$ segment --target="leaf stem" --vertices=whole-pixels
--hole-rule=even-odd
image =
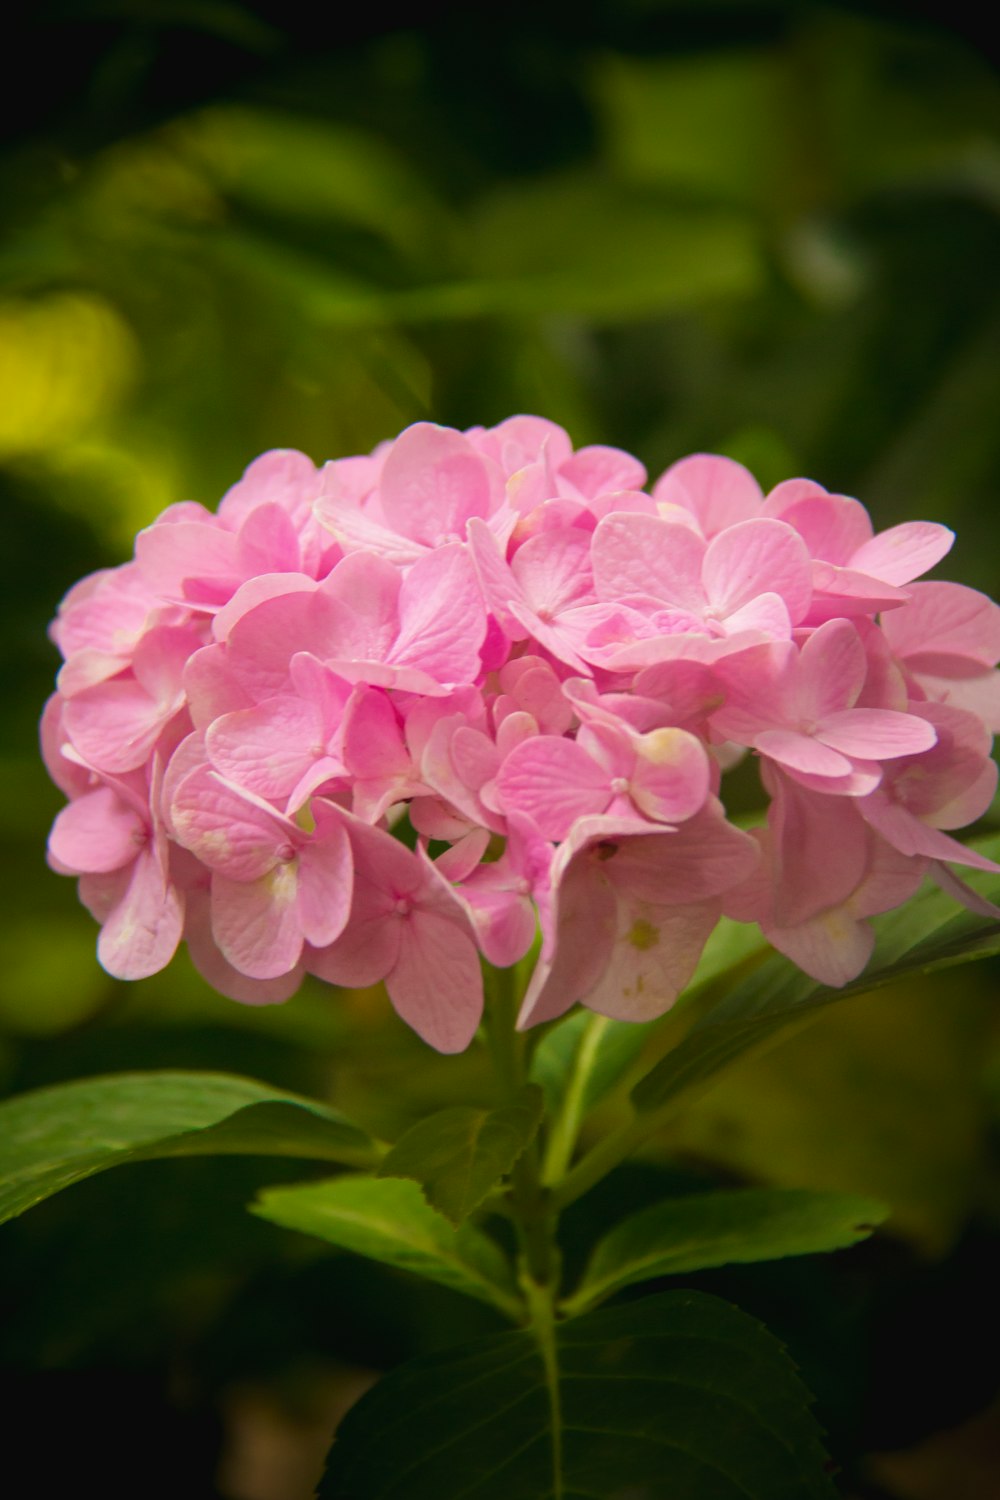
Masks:
[[[542,1181],[550,1185],[559,1181],[565,1174],[573,1155],[582,1121],[587,1089],[601,1039],[608,1024],[608,1018],[595,1013],[589,1020],[586,1031],[581,1041],[562,1103],[550,1128],[542,1169]]]
[[[562,1500],[563,1493],[561,1388],[555,1327],[556,1321],[555,1298],[556,1290],[551,1282],[541,1286],[529,1276],[522,1276],[522,1285],[528,1304],[532,1329],[541,1354],[549,1402],[553,1474],[551,1500]]]
[[[559,1256],[555,1241],[556,1216],[554,1212],[552,1195],[542,1182],[536,1141],[531,1141],[513,1167],[505,1196],[507,1209],[517,1231],[523,1277],[539,1289],[546,1289],[551,1302],[558,1290]],[[501,1094],[512,1101],[526,1082],[525,1039],[515,1028],[518,1001],[516,965],[506,970],[494,969],[486,1023],[486,1036]]]

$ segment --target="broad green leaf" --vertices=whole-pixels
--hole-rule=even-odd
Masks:
[[[12,1098],[0,1104],[0,1223],[75,1182],[113,1166],[140,1159],[203,1154],[258,1154],[308,1158],[354,1165],[371,1165],[377,1154],[374,1143],[360,1128],[324,1105],[245,1078],[211,1073],[152,1072],[104,1076],[53,1086]]]
[[[889,1212],[884,1206],[872,1200],[833,1193],[749,1188],[666,1199],[620,1221],[595,1247],[576,1290],[561,1305],[569,1316],[588,1310],[627,1285],[662,1276],[733,1263],[752,1262],[828,1251],[849,1246],[867,1237]]]
[[[696,1022],[688,1035],[632,1091],[633,1104],[641,1113],[674,1107],[707,1086],[717,1073],[738,1057],[763,1046],[819,1008],[890,983],[903,976],[923,974],[1000,951],[1000,922],[956,907],[954,901],[938,888],[929,888],[897,910],[875,920],[876,948],[869,966],[858,979],[838,990],[820,985],[777,953]],[[976,877],[976,887],[994,902],[1000,895],[1000,876]],[[1000,853],[1000,838],[994,836],[974,846],[993,859]]]
[[[319,1493],[322,1500],[529,1500],[788,1500],[833,1500],[834,1492],[806,1390],[782,1347],[763,1326],[726,1302],[701,1294],[678,1291],[554,1325],[549,1338],[539,1342],[532,1331],[515,1332],[408,1362],[385,1377],[348,1415],[340,1427]]]
[[[412,1179],[421,1186],[429,1204],[457,1226],[480,1204],[497,1181],[508,1173],[536,1134],[543,1112],[544,1100],[541,1088],[529,1083],[520,1092],[516,1100],[489,1110],[460,1106],[441,1110],[412,1126],[390,1150],[379,1168],[379,1176]]]
[[[490,1304],[517,1322],[521,1320],[523,1309],[514,1284],[511,1268],[496,1242],[468,1223],[455,1229],[425,1201],[418,1187],[407,1180],[350,1175],[315,1183],[266,1189],[251,1207],[251,1211],[282,1226],[310,1234],[342,1248],[398,1268],[420,1275]]]

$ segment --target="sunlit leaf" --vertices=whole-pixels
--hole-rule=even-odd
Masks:
[[[282,1226],[312,1235],[339,1247],[430,1279],[492,1305],[517,1321],[522,1313],[510,1266],[497,1244],[481,1231],[466,1223],[456,1229],[439,1213],[428,1205],[415,1183],[400,1179],[349,1175],[327,1181],[265,1190],[251,1207],[253,1212]]]
[[[364,1131],[327,1106],[248,1079],[213,1073],[150,1072],[104,1076],[48,1087],[0,1103],[0,1222],[11,1218],[63,1188],[110,1167],[132,1161],[201,1154],[278,1155],[350,1164],[371,1164],[376,1148]]]

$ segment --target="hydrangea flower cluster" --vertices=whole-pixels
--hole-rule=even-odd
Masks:
[[[746,468],[723,457],[694,455],[672,466],[649,491],[640,462],[613,447],[573,448],[562,428],[534,416],[463,432],[420,422],[368,455],[315,466],[297,451],[259,457],[213,513],[191,501],[172,506],[138,537],[133,561],[82,580],[64,599],[52,632],[65,660],[42,721],[42,745],[51,774],[70,800],[51,830],[49,862],[80,879],[81,898],[102,926],[98,956],[112,975],[138,979],[166,966],[183,937],[198,968],[220,992],[249,1003],[287,999],[307,972],[352,988],[384,981],[397,1012],[438,1050],[462,1050],[478,1027],[483,998],[480,958],[506,968],[542,942],[520,1016],[522,1026],[555,1018],[577,1002],[614,1017],[643,1021],[666,1010],[686,983],[720,914],[758,924],[771,943],[819,981],[840,986],[862,971],[873,944],[866,918],[905,902],[928,870],[964,901],[977,900],[948,867],[997,868],[950,836],[985,810],[997,783],[990,736],[1000,725],[1000,607],[958,583],[913,581],[944,557],[954,538],[945,526],[914,521],[876,535],[863,505],[804,479],[786,481],[766,496]],[[722,776],[749,752],[757,759],[770,806],[761,826],[745,832],[726,819]]]

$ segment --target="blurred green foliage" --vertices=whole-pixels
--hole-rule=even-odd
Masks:
[[[191,496],[211,506],[260,450],[299,446],[317,460],[366,450],[419,417],[464,427],[531,410],[564,422],[577,442],[606,441],[638,452],[652,473],[697,448],[726,452],[750,464],[765,485],[801,472],[866,501],[881,527],[917,515],[955,525],[960,539],[943,572],[996,593],[1000,439],[1000,86],[950,7],[613,0],[582,6],[572,29],[556,7],[425,5],[394,30],[378,14],[317,18],[303,6],[212,0],[43,0],[13,22],[5,44],[8,76],[35,79],[30,102],[6,100],[0,166],[0,498],[11,545],[1,607],[6,695],[0,814],[8,882],[0,941],[0,1085],[11,1091],[97,1072],[157,1066],[223,1068],[326,1097],[390,1135],[444,1104],[480,1104],[488,1090],[482,1058],[429,1056],[374,993],[334,998],[316,986],[277,1010],[245,1010],[208,992],[183,960],[140,986],[114,984],[96,967],[91,923],[41,858],[48,822],[61,801],[37,764],[33,728],[57,663],[43,632],[61,594],[80,574],[125,558],[134,532],[169,502]],[[735,1286],[768,1316],[818,1383],[847,1468],[865,1448],[905,1444],[990,1395],[969,1380],[945,1387],[941,1338],[921,1365],[907,1349],[878,1378],[906,1394],[905,1358],[939,1400],[911,1432],[884,1390],[863,1401],[866,1334],[846,1354],[803,1302],[826,1298],[856,1330],[875,1328],[900,1274],[953,1295],[948,1266],[976,1286],[977,1245],[995,1246],[1000,1218],[995,971],[983,966],[911,991],[860,999],[724,1083],[663,1147],[707,1174],[875,1193],[893,1204],[900,1246],[856,1255],[846,1281],[798,1269],[781,1297],[749,1271]],[[257,1187],[303,1175],[265,1162],[142,1165],[74,1190],[3,1233],[1,1365],[49,1402],[55,1371],[124,1370],[166,1392],[204,1449],[197,1482],[189,1453],[173,1493],[214,1495],[219,1393],[250,1372],[283,1411],[303,1358],[367,1370],[471,1332],[449,1297],[319,1252],[240,1212]],[[114,1380],[107,1389],[139,1423],[151,1420]],[[913,1257],[949,1255],[933,1273]]]

